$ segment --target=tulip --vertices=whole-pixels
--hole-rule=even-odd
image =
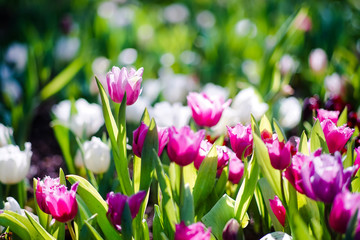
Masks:
[[[53,218],[60,222],[64,223],[72,220],[76,215],[78,211],[78,206],[76,198],[76,193],[79,183],[77,182],[70,187],[72,188],[68,191],[65,185],[60,184],[58,178],[54,179],[48,178],[50,177],[45,177],[43,181],[38,180],[36,192],[36,199],[41,210],[44,212],[53,216]]]
[[[357,174],[356,173],[360,167],[360,147],[359,147],[355,149],[356,154],[356,158],[354,162],[354,166],[356,166],[356,172],[353,174]]]
[[[232,128],[231,127],[227,127],[232,150],[234,151],[239,159],[245,158],[251,154],[253,149],[253,138],[252,133],[251,126],[249,125],[245,127],[240,123],[237,124],[237,125]]]
[[[311,69],[316,73],[320,73],[324,72],[327,67],[328,62],[327,60],[327,56],[326,52],[322,49],[321,48],[317,48],[317,49],[312,50],[309,56],[309,64]]]
[[[25,178],[29,171],[31,158],[32,154],[31,147],[31,143],[26,142],[24,151],[20,151],[19,147],[14,145],[7,145],[0,148],[0,182],[7,184],[15,184],[21,181]]]
[[[287,143],[281,142],[276,138],[277,139],[274,139],[272,143],[268,142],[267,141],[266,145],[268,149],[271,164],[275,169],[282,170],[286,169],[289,165],[291,161],[291,142],[288,141]]]
[[[284,175],[287,179],[293,186],[298,192],[304,194],[302,179],[301,170],[303,165],[307,160],[309,157],[299,152],[297,152],[292,158],[290,166],[285,170]]]
[[[139,96],[141,89],[142,75],[144,70],[145,69],[141,68],[136,71],[133,67],[128,71],[125,67],[121,68],[114,66],[111,71],[107,73],[106,78],[107,80],[108,90],[110,97],[113,101],[120,104],[126,91],[126,105],[131,105],[135,103]]]
[[[141,122],[140,126],[134,131],[133,132],[133,141],[132,148],[135,155],[141,158],[141,155],[146,136],[149,128],[145,123]],[[158,128],[158,132],[159,146],[158,156],[160,156],[164,148],[168,141],[168,129],[166,128]]]
[[[283,227],[285,226],[286,210],[278,196],[277,197],[275,194],[274,199],[269,199],[269,203],[272,210],[274,214],[280,223]]]
[[[349,128],[344,125],[339,127],[337,127],[335,123],[328,119],[326,119],[320,123],[323,130],[325,137],[326,142],[330,153],[334,153],[337,151],[341,151],[354,132],[354,129]]]
[[[141,205],[146,195],[146,191],[139,191],[139,192],[129,197],[125,195],[118,193],[111,192],[107,194],[107,199],[106,201],[109,207],[108,210],[107,215],[111,222],[117,230],[121,231],[121,224],[122,216],[125,205],[125,203],[128,203],[130,210],[132,219],[134,219],[138,213]]]
[[[175,126],[176,128],[180,128],[187,125],[188,124],[191,117],[191,110],[188,106],[184,106],[180,103],[178,102],[171,104],[168,102],[163,101],[165,102],[159,102],[155,104],[153,108],[149,107],[149,115],[153,117],[154,118],[157,125],[157,126],[162,127],[168,127]]]
[[[179,224],[176,224],[176,228],[175,233],[174,240],[209,240],[211,236],[211,228],[209,228],[206,232],[205,229],[205,225],[200,222],[195,223],[188,226],[187,227],[183,221]]]
[[[229,106],[231,102],[231,100],[224,102],[224,99],[220,96],[215,95],[211,97],[204,93],[199,93],[191,92],[187,97],[189,107],[191,108],[194,121],[200,126],[211,127],[215,126],[218,123],[225,108]]]
[[[91,141],[87,141],[83,144],[84,156],[84,161],[86,168],[93,172],[94,173],[99,174],[104,173],[109,169],[110,163],[110,149],[108,145],[102,142],[100,138],[95,137],[91,137]]]
[[[355,170],[355,167],[350,167],[344,170],[342,165],[341,154],[336,151],[334,156],[328,154],[324,154],[317,156],[311,156],[309,160],[304,163],[301,170],[302,179],[303,187],[304,192],[308,197],[318,201],[322,201],[326,203],[332,203],[336,195],[341,192],[344,188],[348,188],[350,183],[352,174]]]
[[[241,227],[238,221],[233,218],[227,222],[225,226],[222,234],[222,238],[225,240],[233,240],[244,239],[244,236],[243,236]]]
[[[360,210],[360,193],[352,193],[347,190],[344,190],[344,191],[336,195],[330,212],[329,219],[329,223],[331,227],[332,228],[337,232],[341,233],[345,233],[346,231],[351,218],[355,214],[356,210]],[[358,219],[360,216],[358,212],[358,214]]]
[[[244,165],[242,161],[237,157],[235,153],[230,150],[229,151],[230,158],[229,163],[229,175],[228,179],[234,184],[238,184],[240,181],[243,175],[244,171]]]
[[[323,120],[327,119],[331,120],[335,125],[337,123],[340,112],[338,111],[330,111],[323,109],[317,109],[318,118],[320,122],[325,121]]]
[[[294,97],[290,97],[288,98],[282,98],[279,102],[279,122],[283,127],[287,129],[291,129],[297,126],[299,123],[301,119],[302,107],[298,99]]]
[[[178,130],[174,127],[169,127],[169,141],[167,147],[167,152],[169,157],[171,161],[176,163],[181,166],[185,166],[193,162],[196,158],[198,154],[201,142],[204,138],[205,134],[205,130],[201,130],[195,133],[191,130],[189,126],[184,126]]]

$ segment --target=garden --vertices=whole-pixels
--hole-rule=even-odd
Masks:
[[[191,0],[172,1],[94,0],[19,1],[0,1],[0,131],[0,239],[48,239],[199,240],[282,239],[343,240],[360,239],[360,82],[360,2],[356,0],[283,1]]]

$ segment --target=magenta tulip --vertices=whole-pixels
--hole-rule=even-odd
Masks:
[[[227,126],[228,132],[229,137],[232,150],[234,151],[239,159],[243,159],[242,158],[244,154],[244,158],[245,158],[251,154],[253,149],[253,138],[252,133],[251,126],[249,125],[245,127],[240,123],[237,124],[237,125],[232,128],[232,127]]]
[[[147,133],[149,128],[145,123],[141,122],[140,126],[135,130],[133,132],[133,143],[132,145],[133,153],[137,156],[141,158],[141,155],[146,136]],[[160,156],[164,148],[168,141],[168,129],[166,128],[158,128],[159,147],[158,156]]]
[[[290,166],[285,170],[284,175],[297,191],[303,194],[304,194],[301,171],[303,165],[306,161],[310,161],[308,159],[309,157],[299,152],[292,157],[292,160]]]
[[[319,121],[321,122],[327,119],[331,120],[334,124],[337,124],[338,119],[340,112],[338,111],[330,111],[323,109],[317,109],[317,113]]]
[[[234,184],[238,184],[240,181],[243,175],[244,171],[244,166],[243,162],[239,159],[233,151],[229,150],[230,159],[229,162],[229,174],[228,179]]]
[[[128,71],[125,67],[121,68],[114,66],[111,71],[107,73],[106,78],[107,80],[108,90],[110,97],[114,102],[121,103],[121,102],[126,91],[126,105],[131,105],[135,103],[139,96],[141,92],[141,88],[142,76],[144,70],[145,69],[141,68],[136,71],[133,67]]]
[[[355,170],[355,167],[350,167],[344,170],[342,163],[341,154],[336,151],[334,156],[327,154],[323,154],[319,156],[313,156],[306,160],[301,170],[302,179],[303,187],[304,192],[308,197],[318,201],[322,201],[326,203],[332,203],[336,195],[344,189],[349,187],[352,175]]]
[[[291,160],[291,142],[288,141],[286,144],[284,142],[280,142],[277,138],[277,137],[271,142],[267,142],[266,145],[267,146],[271,164],[275,169],[279,170],[283,170],[287,168],[290,164]]]
[[[356,173],[360,167],[360,147],[359,147],[355,149],[356,157],[355,162],[354,160],[354,165],[356,168],[356,172],[353,174],[357,174]]]
[[[360,193],[352,193],[345,189],[344,191],[336,195],[332,207],[329,217],[329,223],[332,229],[333,229],[337,232],[341,233],[345,233],[351,218],[355,214],[356,210],[360,210]],[[358,218],[360,221],[360,215],[358,212]]]
[[[138,213],[141,205],[146,195],[146,191],[139,191],[139,192],[129,197],[125,195],[118,193],[111,192],[107,194],[107,199],[106,201],[109,207],[108,210],[107,215],[111,222],[117,230],[121,231],[121,224],[122,216],[125,205],[125,203],[128,203],[130,210],[132,219],[134,219]]]
[[[169,139],[167,147],[167,152],[170,160],[176,163],[181,166],[185,166],[191,163],[195,160],[198,155],[199,151],[201,142],[204,138],[205,134],[205,130],[201,130],[195,133],[191,130],[189,126],[185,126],[177,130],[175,127],[170,127],[168,131],[169,131]]]
[[[280,223],[283,227],[285,226],[286,210],[281,201],[275,194],[274,199],[269,199],[269,203],[272,210],[274,214]]]
[[[210,240],[211,234],[211,228],[210,228],[206,231],[204,225],[200,222],[195,223],[188,226],[187,227],[183,221],[179,224],[176,224],[176,229],[175,233],[174,240]]]
[[[189,107],[191,108],[194,121],[200,126],[211,127],[215,126],[219,121],[224,110],[224,109],[230,105],[231,101],[230,98],[226,103],[221,96],[209,96],[205,93],[201,93],[191,92],[187,97]]]
[[[72,220],[76,215],[78,211],[78,206],[76,198],[76,193],[78,186],[78,182],[72,185],[70,191],[68,191],[65,185],[59,184],[59,179],[53,179],[46,177],[43,182],[39,180],[37,185],[36,196],[40,209],[46,213],[51,214],[53,218],[60,222],[67,222]]]
[[[334,153],[337,151],[341,151],[354,132],[354,129],[349,128],[344,125],[339,127],[337,127],[335,123],[328,119],[326,119],[320,123],[323,130],[325,137],[326,142],[330,153]]]

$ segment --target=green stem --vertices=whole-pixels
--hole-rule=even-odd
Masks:
[[[6,198],[6,197],[10,196],[9,195],[11,185],[10,184],[6,184],[5,195],[5,200]]]
[[[52,219],[50,214],[48,214],[46,226],[46,231],[48,231],[49,233],[51,221]]]
[[[182,208],[184,201],[184,181],[183,166],[180,166],[180,183],[179,196],[180,204],[180,208]]]
[[[287,209],[287,205],[286,200],[284,189],[284,181],[282,176],[282,172],[284,171],[280,170],[280,177],[281,191],[283,202],[283,206],[284,204],[285,209]]]
[[[76,240],[76,238],[74,230],[72,226],[71,221],[68,221],[67,223],[68,229],[70,233],[72,240]]]

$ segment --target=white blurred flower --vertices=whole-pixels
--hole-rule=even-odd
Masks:
[[[192,114],[191,110],[188,106],[184,106],[180,103],[176,103],[172,104],[168,102],[159,102],[154,105],[154,107],[149,109],[149,115],[154,118],[158,127],[167,127],[174,126],[177,128],[179,128],[188,124]]]
[[[268,109],[268,105],[265,103],[261,102],[259,97],[255,92],[254,88],[250,87],[240,91],[233,100],[231,107],[238,112],[239,116],[239,120],[244,124],[246,124],[250,123],[251,119],[251,114],[253,115],[256,120],[261,120],[260,119],[265,113]]]
[[[105,173],[108,169],[110,165],[110,149],[107,144],[103,143],[100,138],[96,137],[92,137],[90,141],[88,141],[84,142],[83,147],[84,153],[84,162],[83,160],[81,154],[81,153],[78,149],[78,151],[75,158],[75,165],[80,168],[83,164],[83,162],[85,163],[86,168],[93,172],[93,173],[98,174]]]
[[[216,21],[214,16],[211,11],[205,10],[197,14],[196,19],[197,24],[201,27],[206,29],[211,28],[213,27]]]
[[[241,66],[242,70],[246,75],[251,83],[256,84],[260,81],[260,77],[258,73],[260,71],[258,71],[256,62],[252,60],[245,60],[242,64]]]
[[[144,112],[145,108],[149,109],[151,105],[148,99],[142,96],[139,96],[138,100],[132,105],[126,107],[126,120],[130,122],[137,123],[139,123]]]
[[[11,144],[11,138],[13,134],[13,129],[4,125],[0,123],[0,147],[2,147],[8,145],[10,142]]]
[[[283,55],[279,62],[279,68],[282,75],[284,75],[291,74],[295,72],[298,66],[298,62],[294,60],[295,59],[291,56],[287,54]]]
[[[98,15],[103,18],[110,19],[114,14],[117,7],[116,3],[112,1],[108,1],[106,2],[102,2],[99,6],[97,10]]]
[[[25,178],[28,173],[30,167],[30,163],[32,154],[31,147],[31,143],[27,142],[25,144],[25,150],[21,151],[19,147],[14,145],[7,145],[0,148],[0,181],[4,184],[15,184],[19,182]]]
[[[301,119],[302,107],[300,103],[297,98],[293,97],[288,97],[290,98],[284,98],[279,101],[279,122],[282,127],[289,129],[296,127],[299,123]]]
[[[317,48],[317,49],[312,50],[309,56],[309,63],[310,67],[314,72],[319,73],[325,71],[325,70],[327,67],[327,56],[326,52],[322,49],[321,48]]]
[[[143,97],[147,99],[150,103],[154,102],[157,98],[162,89],[161,83],[159,80],[155,79],[148,79],[142,83],[143,89],[141,95]]]
[[[257,29],[256,25],[250,20],[248,19],[243,19],[236,23],[235,28],[235,32],[238,36],[242,37],[249,36],[249,37],[254,38],[257,34]]]
[[[179,3],[175,3],[165,7],[164,12],[164,16],[165,20],[171,23],[178,23],[186,21],[189,15],[189,11],[187,7],[184,5]]]
[[[138,29],[137,35],[138,39],[145,43],[153,38],[154,34],[154,28],[149,24],[144,24],[146,25],[141,25]]]
[[[121,65],[130,65],[134,63],[136,61],[137,57],[138,54],[136,49],[132,48],[127,48],[123,50],[122,50],[118,57],[118,60]]]
[[[108,72],[110,65],[110,60],[105,57],[101,56],[96,58],[95,58],[93,62],[92,63],[92,70],[95,75],[100,74],[106,74]]]
[[[110,19],[111,24],[116,27],[123,27],[128,25],[132,23],[135,15],[134,10],[129,7],[124,6],[126,7],[122,7],[116,8],[116,9],[114,13]]]
[[[180,54],[180,60],[185,64],[195,64],[199,62],[199,58],[198,54],[192,51],[188,50],[185,51]]]
[[[75,103],[75,107],[77,112],[71,115],[71,103],[69,100],[65,100],[54,106],[53,105],[52,111],[58,120],[64,125],[70,128],[77,136],[82,137],[84,133],[88,137],[96,133],[99,129],[104,123],[104,119],[102,113],[102,107],[95,103],[90,104],[84,99],[78,99]]]
[[[9,97],[11,101],[16,102],[21,98],[22,94],[22,89],[20,85],[16,79],[10,78],[6,78],[8,79],[3,79],[1,86],[2,88],[2,93],[5,97],[5,95]]]
[[[327,76],[326,76],[324,81],[325,87],[327,92],[333,95],[338,95],[336,96],[343,94],[344,88],[344,82],[340,75],[336,73],[331,74],[333,75]]]
[[[175,58],[173,54],[169,53],[167,53],[163,54],[160,58],[160,62],[163,66],[168,67],[172,66],[174,64],[175,60]]]
[[[212,131],[215,136],[225,135],[227,134],[227,130],[226,126],[230,126],[231,127],[235,126],[239,121],[240,123],[240,119],[238,111],[230,107],[226,107],[228,108],[225,108],[219,121],[218,124],[211,128]]]
[[[80,47],[80,42],[79,38],[75,37],[61,36],[56,43],[55,48],[55,56],[58,60],[63,61],[69,61],[73,59],[77,53]]]
[[[228,99],[229,95],[229,91],[228,89],[212,83],[208,83],[203,87],[202,92],[204,92],[209,96],[221,96],[224,100]]]
[[[27,48],[25,44],[15,43],[14,43],[10,45],[5,54],[5,60],[7,63],[14,64],[15,68],[18,72],[22,72],[25,68],[27,61]]]

